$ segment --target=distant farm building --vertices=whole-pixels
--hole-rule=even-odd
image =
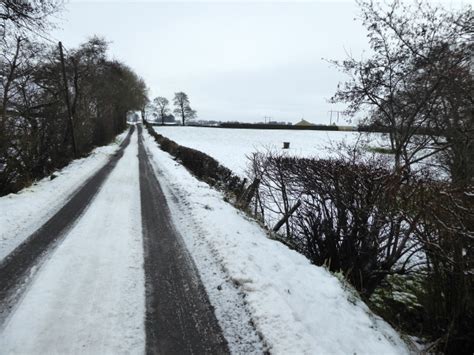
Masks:
[[[303,119],[302,120],[295,124],[295,126],[313,126],[315,125]]]

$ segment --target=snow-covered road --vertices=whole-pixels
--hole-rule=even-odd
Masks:
[[[407,354],[409,350],[398,334],[386,323],[372,313],[349,288],[323,268],[316,267],[301,255],[270,239],[261,227],[223,200],[222,194],[195,178],[169,155],[161,151],[148,133],[144,132],[140,141],[140,129],[134,132],[127,147],[114,155],[102,170],[110,170],[95,184],[96,190],[87,188],[101,172],[96,173],[81,190],[91,197],[80,201],[86,208],[77,213],[60,214],[74,198],[53,216],[71,216],[70,226],[59,228],[57,243],[46,244],[50,253],[38,253],[26,269],[32,276],[26,278],[26,284],[16,296],[13,309],[8,308],[6,317],[0,327],[0,354],[60,354],[79,353],[96,354],[193,353],[288,354]],[[13,253],[0,262],[0,281],[17,278],[16,273],[6,273],[5,263],[15,259]],[[0,284],[0,300],[4,299]]]
[[[45,221],[52,217],[84,184],[89,178],[102,168],[117,151],[127,135],[127,131],[116,138],[114,142],[107,146],[99,147],[93,150],[88,157],[75,160],[62,169],[54,173],[55,178],[46,177],[39,181],[15,194],[10,194],[0,198],[0,261],[22,243],[26,238],[43,225]]]
[[[142,237],[141,225],[137,135],[134,134],[123,156],[88,209],[45,263],[7,322],[0,338],[1,353],[41,354],[52,353],[115,353],[144,353],[144,326],[145,304]]]

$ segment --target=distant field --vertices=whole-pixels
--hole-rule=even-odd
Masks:
[[[271,149],[282,150],[283,142],[290,142],[290,148],[284,151],[296,156],[315,156],[324,157],[330,154],[326,147],[334,146],[339,142],[345,141],[349,143],[357,140],[359,133],[355,132],[321,131],[301,131],[238,129],[192,127],[167,127],[155,126],[154,129],[159,133],[173,140],[182,145],[202,151],[213,157],[239,175],[244,175],[248,162],[247,155],[258,150]]]

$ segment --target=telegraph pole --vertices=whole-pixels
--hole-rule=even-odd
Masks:
[[[77,158],[77,149],[74,128],[74,124],[72,111],[70,102],[68,85],[67,81],[65,65],[62,42],[59,42],[59,48],[61,64],[62,69],[62,73],[64,88],[66,104],[68,112],[69,126],[72,142],[74,158]]]
[[[339,123],[339,119],[341,114],[343,114],[343,112],[341,111],[330,110],[329,112],[330,114],[330,125],[332,125],[332,121],[333,113],[335,113],[337,118],[337,123]]]

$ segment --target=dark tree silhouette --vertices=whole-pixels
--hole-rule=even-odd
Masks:
[[[163,126],[169,113],[170,112],[169,107],[169,100],[164,97],[158,97],[153,100],[154,104],[158,113],[158,116],[160,119]]]
[[[78,154],[82,156],[86,154],[95,146],[106,144],[126,128],[126,118],[129,111],[138,110],[145,105],[147,93],[145,83],[132,70],[122,63],[107,59],[107,42],[100,38],[94,37],[76,49],[70,49],[65,56],[65,72],[66,80],[64,80],[57,47],[32,42],[23,37],[18,37],[0,56],[0,195],[18,190],[35,180],[68,163],[73,157],[72,143],[70,139],[70,116],[68,110],[72,115]],[[70,110],[65,103],[64,94],[66,87],[70,97]]]
[[[179,93],[175,93],[175,96],[173,102],[175,106],[174,112],[177,116],[181,118],[182,124],[184,126],[186,122],[197,117],[197,114],[195,110],[191,109],[189,99],[186,93],[182,92],[177,92]]]
[[[50,16],[56,13],[62,9],[64,1],[62,0],[32,1],[8,0],[2,0],[0,3],[0,38],[10,34],[8,33],[10,29],[17,32],[33,32],[37,34],[44,34],[52,24],[49,20]]]
[[[403,206],[404,217],[418,219],[414,224],[416,240],[409,241],[421,244],[423,250],[423,266],[419,274],[423,276],[424,283],[423,296],[420,301],[426,311],[424,328],[434,345],[427,351],[451,354],[470,353],[474,351],[474,335],[472,327],[474,320],[474,277],[472,270],[474,263],[474,129],[474,82],[472,65],[474,22],[474,14],[471,5],[455,12],[432,6],[426,1],[418,1],[412,6],[396,0],[386,3],[358,1],[372,51],[371,57],[363,60],[350,58],[335,64],[350,76],[350,80],[338,88],[332,101],[348,103],[348,113],[363,112],[368,115],[367,124],[384,128],[389,134],[395,161],[393,176],[400,180],[391,191],[396,206],[405,199],[407,188],[419,181],[424,180],[411,201],[412,205]],[[431,180],[414,170],[421,165],[416,163],[426,163],[429,167],[444,168],[449,174],[444,177]]]
[[[348,112],[353,114],[359,111],[369,112],[368,123],[384,127],[389,131],[391,144],[395,157],[396,170],[408,169],[416,163],[443,152],[450,171],[454,180],[472,180],[473,169],[461,169],[460,166],[473,166],[474,146],[472,110],[474,82],[470,66],[474,45],[472,38],[474,18],[472,8],[468,7],[457,12],[449,12],[431,5],[425,1],[419,2],[413,7],[396,0],[386,5],[371,1],[359,1],[363,23],[367,29],[369,42],[374,54],[367,59],[348,58],[341,62],[334,62],[341,70],[350,76],[350,80],[339,87],[332,101],[349,103]],[[429,134],[419,135],[421,131]]]

